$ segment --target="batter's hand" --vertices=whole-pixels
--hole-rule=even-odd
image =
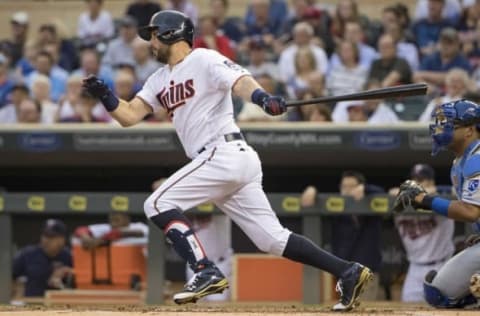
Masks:
[[[287,109],[285,103],[285,99],[282,97],[278,96],[274,96],[268,95],[270,96],[265,97],[262,103],[262,107],[265,112],[269,114],[274,116],[283,114]]]
[[[420,207],[420,205],[415,199],[418,195],[427,193],[423,187],[416,182],[412,180],[408,180],[400,185],[399,192],[394,201],[392,211],[397,213],[402,212],[406,209],[410,207],[416,209]]]
[[[82,87],[90,94],[95,97],[99,99],[101,99],[107,95],[111,92],[107,85],[105,84],[103,80],[98,78],[94,75],[91,75],[86,78],[83,81]]]

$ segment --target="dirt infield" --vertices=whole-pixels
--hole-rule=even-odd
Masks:
[[[68,306],[57,307],[55,306],[50,308],[41,306],[18,307],[0,306],[0,316],[6,315],[19,316],[91,316],[147,316],[151,315],[174,316],[224,315],[235,316],[258,315],[285,315],[289,314],[300,315],[313,315],[320,316],[339,315],[329,310],[330,306],[320,306],[316,305],[308,306],[299,304],[277,305],[269,303],[260,305],[258,304],[203,304],[184,306],[126,306],[104,307],[80,306],[76,307]],[[365,316],[367,315],[412,316],[469,316],[480,315],[480,310],[436,310],[424,305],[412,305],[388,302],[367,302],[352,312],[342,314],[354,316],[359,315]]]

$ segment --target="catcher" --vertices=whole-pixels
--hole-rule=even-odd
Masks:
[[[433,142],[432,156],[443,150],[448,150],[454,153],[455,157],[451,170],[451,179],[458,200],[451,200],[427,193],[424,188],[414,181],[408,180],[401,185],[393,207],[393,212],[400,212],[410,208],[428,210],[455,220],[472,223],[473,229],[478,234],[469,236],[466,242],[468,247],[453,257],[438,271],[432,270],[425,275],[424,288],[424,298],[432,306],[442,308],[461,308],[475,305],[480,297],[480,242],[480,196],[480,106],[464,99],[440,105],[433,114],[434,121],[430,126],[430,132]]]

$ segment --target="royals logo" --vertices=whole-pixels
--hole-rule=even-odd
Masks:
[[[172,80],[168,88],[164,87],[157,96],[156,96],[161,106],[166,109],[168,113],[172,113],[175,109],[181,106],[185,105],[187,99],[192,98],[195,94],[194,84],[193,79],[189,79],[184,82],[176,83]]]

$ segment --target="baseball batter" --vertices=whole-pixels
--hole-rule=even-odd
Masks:
[[[426,209],[453,219],[473,223],[473,227],[478,231],[480,224],[480,144],[479,136],[480,130],[480,106],[470,101],[460,100],[440,105],[433,115],[434,123],[429,126],[433,142],[433,149],[432,154],[437,154],[441,150],[448,149],[456,155],[451,170],[451,179],[458,200],[449,200],[442,197],[427,193],[424,188],[412,180],[408,180],[402,184],[394,204],[394,211],[401,211],[410,205],[417,209]],[[460,308],[477,304],[477,300],[480,296],[480,243],[472,242],[470,246],[447,261],[447,263],[437,271],[432,270],[425,276],[424,289],[424,298],[430,305],[443,308],[447,307]],[[479,241],[478,237],[469,240]]]
[[[165,109],[171,117],[178,136],[188,156],[192,161],[168,178],[144,203],[145,214],[163,231],[177,253],[188,263],[194,274],[182,291],[174,295],[174,301],[179,304],[194,302],[207,295],[221,292],[229,286],[226,277],[207,256],[189,221],[182,212],[210,200],[234,221],[256,245],[262,251],[284,257],[328,271],[339,279],[337,287],[341,295],[340,302],[334,306],[334,310],[348,310],[354,307],[364,286],[371,278],[371,270],[357,263],[345,261],[323,250],[303,236],[291,232],[282,226],[272,209],[262,188],[262,170],[258,155],[245,141],[233,117],[232,92],[237,95],[258,105],[271,115],[280,115],[286,111],[284,98],[267,94],[246,70],[215,51],[207,49],[192,49],[194,28],[191,20],[181,12],[167,10],[156,13],[148,26],[139,29],[139,37],[149,41],[156,59],[165,65],[150,76],[141,91],[130,101],[118,99],[99,78],[91,76],[84,80],[84,88],[99,99],[114,118],[123,126],[131,126],[141,121],[147,114]]]

